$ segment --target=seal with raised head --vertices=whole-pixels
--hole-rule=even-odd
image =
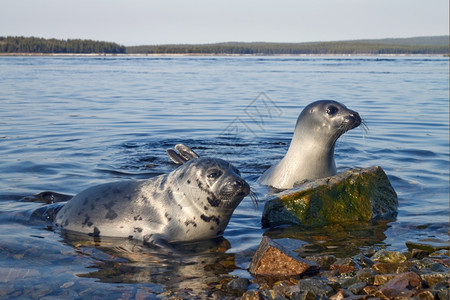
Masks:
[[[250,188],[246,181],[242,179],[238,170],[228,162],[220,159],[208,158],[197,158],[188,161],[170,173],[144,180],[134,180],[103,184],[86,189],[67,202],[64,206],[56,215],[55,224],[66,230],[80,232],[95,236],[123,237],[141,240],[149,244],[161,242],[177,242],[209,239],[222,235],[229,221],[234,210],[244,197],[250,193]]]
[[[285,189],[292,188],[295,182],[306,180],[311,180],[331,176],[337,174],[334,156],[334,150],[336,141],[341,135],[350,130],[359,126],[362,122],[358,113],[349,109],[344,105],[336,101],[330,100],[320,100],[310,104],[305,107],[298,117],[292,140],[288,150],[283,159],[265,171],[258,180],[259,183],[279,189]]]

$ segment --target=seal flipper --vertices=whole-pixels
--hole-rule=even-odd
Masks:
[[[143,243],[144,246],[154,249],[158,249],[161,250],[166,251],[169,253],[175,253],[180,252],[174,246],[174,245],[170,243],[165,239],[163,235],[159,234],[152,234],[148,239],[144,238]]]
[[[199,158],[198,154],[194,152],[191,148],[185,145],[181,144],[176,144],[175,148],[179,153],[172,149],[167,149],[166,152],[168,156],[175,164],[180,165],[181,165],[192,159]]]
[[[39,208],[32,212],[30,219],[35,219],[43,221],[54,222],[56,215],[62,208],[65,204],[66,203],[56,202],[56,203],[45,205]]]
[[[197,158],[199,158],[199,155],[196,153],[189,147],[185,145],[181,144],[177,144],[175,147],[176,151],[177,149],[178,151],[182,157],[186,159],[186,161]]]
[[[171,161],[176,164],[179,165],[185,164],[184,163],[188,160],[186,160],[179,155],[175,150],[171,149],[167,149],[166,152],[166,153]]]
[[[26,196],[19,200],[21,202],[39,202],[47,204],[51,204],[53,203],[64,202],[69,200],[74,197],[72,196],[71,196],[63,194],[50,191],[46,191],[39,193],[32,196]]]

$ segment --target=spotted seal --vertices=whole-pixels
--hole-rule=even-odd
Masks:
[[[201,158],[191,159],[170,173],[145,180],[126,181],[103,184],[86,189],[67,202],[65,206],[56,214],[55,224],[65,230],[86,233],[93,236],[100,236],[123,237],[141,240],[150,244],[162,241],[171,243],[176,242],[201,240],[213,238],[222,235],[234,210],[244,197],[250,193],[250,188],[246,181],[240,177],[240,171],[223,159],[207,158]]]
[[[283,159],[265,171],[258,180],[259,183],[279,189],[285,189],[292,188],[295,182],[306,180],[311,180],[331,176],[336,174],[336,168],[334,156],[334,150],[336,141],[341,135],[350,130],[359,126],[362,121],[358,113],[349,109],[344,105],[336,101],[330,100],[320,100],[310,104],[305,107],[298,117],[292,140],[289,148]]]

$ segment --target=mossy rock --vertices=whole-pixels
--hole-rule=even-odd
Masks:
[[[312,226],[346,222],[369,221],[376,219],[386,219],[394,217],[397,211],[398,203],[397,195],[383,169],[377,165],[373,167],[351,169],[333,176],[306,182],[289,190],[270,196],[265,205],[262,220],[263,227],[272,227],[285,224],[308,225]]]

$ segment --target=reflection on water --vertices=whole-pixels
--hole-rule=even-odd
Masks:
[[[394,250],[405,250],[405,242],[430,239],[448,240],[449,152],[448,59],[439,57],[273,57],[110,57],[104,58],[0,57],[0,253],[0,298],[39,298],[44,296],[59,298],[137,298],[159,293],[170,293],[169,289],[198,289],[203,297],[220,282],[237,273],[249,276],[245,270],[263,235],[268,235],[303,255],[334,254],[338,256],[356,253],[361,246],[382,245]],[[169,172],[175,168],[165,154],[165,150],[180,142],[192,147],[202,156],[218,157],[231,161],[258,194],[261,203],[256,207],[247,196],[234,212],[222,240],[204,244],[175,246],[169,251],[147,249],[130,241],[94,240],[84,237],[74,238],[55,230],[47,221],[38,221],[46,214],[44,204],[66,200],[65,195],[73,195],[93,185],[127,179],[145,178]],[[319,99],[335,99],[358,112],[369,126],[368,133],[352,130],[341,137],[336,146],[336,162],[339,170],[380,165],[387,173],[399,197],[399,212],[396,220],[349,226],[344,224],[312,229],[290,226],[265,231],[260,222],[265,192],[254,183],[261,173],[284,155],[289,144],[297,116],[305,105]],[[29,221],[32,211],[42,213]]]
[[[207,289],[209,285],[219,284],[223,275],[235,270],[234,255],[226,252],[231,246],[228,241],[223,238],[193,243],[182,243],[160,248],[151,248],[143,245],[141,241],[106,237],[94,238],[81,234],[67,232],[63,234],[64,242],[72,246],[77,253],[96,259],[95,270],[85,273],[76,274],[81,277],[96,278],[102,282],[115,283],[151,283],[163,285],[167,289],[180,289],[186,287],[198,290]]]
[[[385,220],[380,220],[372,223],[333,224],[321,227],[311,228],[307,228],[300,226],[290,226],[274,229],[264,233],[272,239],[283,239],[288,238],[303,241],[303,244],[293,250],[301,255],[302,257],[314,255],[333,255],[337,257],[348,257],[358,254],[362,248],[376,245],[385,246],[384,242],[386,238],[385,232],[389,226],[389,221]]]

